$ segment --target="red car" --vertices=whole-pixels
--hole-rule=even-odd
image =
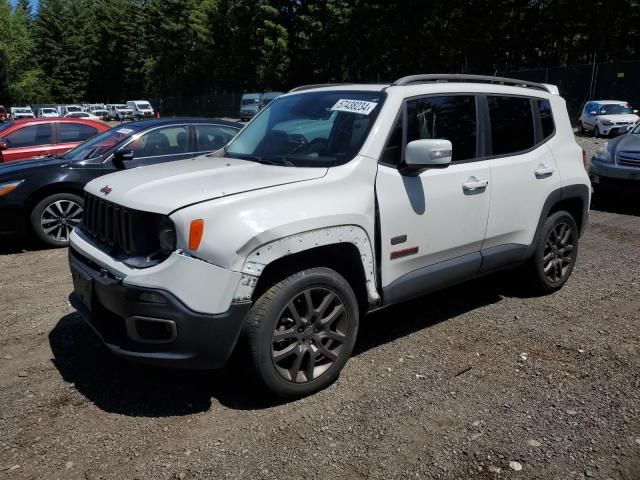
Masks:
[[[0,163],[4,163],[18,160],[62,154],[93,136],[109,129],[108,125],[98,121],[73,118],[37,118],[11,121],[0,125]]]

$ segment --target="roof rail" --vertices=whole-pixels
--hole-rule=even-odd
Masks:
[[[497,84],[504,84],[532,88],[544,91],[553,94],[547,86],[543,84],[516,79],[490,76],[459,74],[420,74],[416,75],[406,76],[399,79],[392,83],[391,86],[400,86],[419,83],[456,81],[461,82],[472,82]]]
[[[319,88],[336,86],[351,85],[353,84],[351,83],[328,83],[324,84],[313,84],[305,85],[293,88],[288,93]]]

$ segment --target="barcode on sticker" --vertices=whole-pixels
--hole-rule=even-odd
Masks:
[[[333,111],[338,111],[368,115],[373,111],[378,104],[374,102],[359,100],[344,99],[340,99],[331,109]]]

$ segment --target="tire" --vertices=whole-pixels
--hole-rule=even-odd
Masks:
[[[341,275],[329,268],[313,268],[293,274],[269,288],[253,305],[244,328],[244,334],[247,342],[250,368],[259,383],[279,397],[302,397],[321,390],[335,381],[351,354],[357,336],[359,321],[358,303],[351,287]],[[316,312],[310,315],[310,310]]]
[[[528,277],[530,285],[536,293],[547,294],[560,289],[569,278],[575,265],[578,253],[579,234],[576,222],[572,216],[566,211],[558,211],[547,218],[543,225],[535,251],[528,263]]]
[[[47,197],[38,202],[32,211],[30,217],[30,223],[33,231],[39,241],[44,244],[53,247],[64,247],[68,245],[69,236],[72,230],[82,219],[84,203],[82,198],[77,195],[69,193],[59,193]]]
[[[597,124],[594,128],[593,133],[593,137],[595,138],[599,138],[600,136],[599,126],[598,128]]]

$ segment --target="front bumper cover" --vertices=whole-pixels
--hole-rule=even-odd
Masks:
[[[113,353],[134,360],[158,365],[185,368],[218,368],[226,364],[238,340],[251,304],[247,303],[232,304],[226,312],[215,314],[204,314],[191,310],[170,293],[162,290],[126,285],[119,279],[69,248],[69,262],[74,281],[75,288],[69,300],[93,330]],[[134,318],[157,319],[170,322],[174,327],[174,335],[170,341],[162,342],[143,341],[129,329],[131,322]],[[80,286],[81,282],[90,287],[86,288]]]

